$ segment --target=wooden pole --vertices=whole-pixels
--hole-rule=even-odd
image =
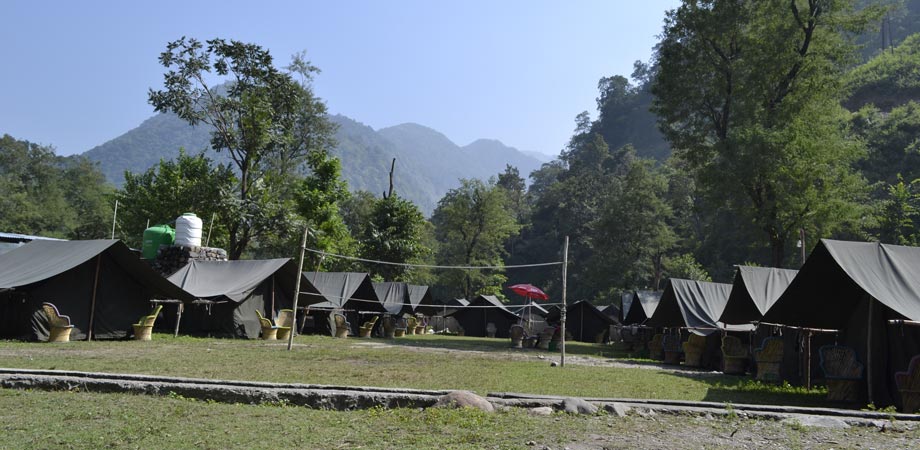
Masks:
[[[180,302],[178,305],[177,310],[177,316],[176,323],[174,331],[174,337],[178,336],[179,327],[182,315],[184,308],[184,302]]]
[[[289,333],[287,349],[289,351],[292,349],[293,339],[295,332],[297,320],[297,310],[300,291],[303,265],[304,255],[306,247],[306,242],[309,231],[309,226],[305,227],[300,250],[300,255],[296,279],[294,296],[293,301],[293,306],[291,332]]]
[[[112,231],[111,235],[111,239],[115,239],[116,220],[117,218],[118,200],[116,199],[114,210],[113,219]]]
[[[101,253],[96,257],[97,261],[94,279],[93,289],[92,293],[90,314],[89,323],[87,334],[87,340],[90,341],[92,340],[93,329],[94,323],[94,316],[97,292],[98,281],[100,269],[101,257]]]
[[[806,331],[806,358],[805,367],[806,389],[809,390],[811,389],[811,351],[811,347],[812,331],[808,330],[810,331]]]
[[[866,367],[868,402],[870,404],[874,403],[873,395],[872,376],[872,328],[873,306],[874,304],[873,299],[869,294],[865,294],[868,300],[869,308],[867,322],[867,339],[866,343],[867,347]]]
[[[566,330],[566,314],[567,306],[566,302],[567,288],[567,270],[568,252],[569,238],[567,235],[564,242],[563,257],[562,280],[562,306],[560,318],[561,318],[561,355],[560,366],[564,368],[565,364],[566,348],[565,344]]]

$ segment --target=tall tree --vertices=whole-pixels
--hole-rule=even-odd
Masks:
[[[227,199],[234,189],[236,179],[230,167],[223,165],[213,165],[210,159],[203,155],[191,156],[182,151],[176,160],[161,160],[159,164],[140,174],[125,171],[125,184],[115,195],[120,204],[118,222],[122,238],[131,245],[140,245],[145,227],[149,224],[169,224],[184,212],[194,212],[204,220],[211,234],[208,245],[221,247],[229,242],[228,228],[234,217],[226,213],[232,208]]]
[[[418,206],[392,193],[385,197],[375,201],[361,244],[361,256],[366,259],[399,263],[418,263],[430,250],[424,246],[423,239],[425,219]],[[370,263],[367,270],[373,275],[377,275],[388,281],[406,281],[412,274],[411,268],[406,266]]]
[[[478,266],[482,265],[503,266],[504,244],[508,237],[519,231],[519,226],[509,213],[510,203],[504,190],[496,186],[494,179],[488,182],[463,179],[460,187],[450,190],[439,202],[432,216],[432,222],[436,228],[436,236],[441,245],[438,259],[441,264]],[[467,298],[479,293],[500,294],[502,283],[507,279],[498,271],[464,270],[450,270],[443,273],[443,283],[451,286]]]
[[[659,115],[661,129],[676,152],[696,169],[698,185],[707,195],[739,217],[758,227],[771,253],[772,266],[784,265],[786,252],[799,228],[809,228],[809,235],[826,236],[862,215],[857,204],[865,183],[850,167],[863,151],[859,142],[848,135],[845,111],[839,106],[842,98],[841,74],[852,61],[853,49],[846,36],[865,27],[874,10],[855,14],[849,0],[804,0],[751,2],[740,0],[689,0],[666,16],[664,34],[657,53],[658,72],[652,89],[656,97],[653,110]]]
[[[283,234],[290,231],[290,221],[286,219],[283,203],[289,199],[274,190],[286,183],[286,177],[300,169],[307,155],[313,150],[328,147],[334,127],[327,122],[325,105],[313,95],[309,82],[317,69],[297,55],[286,73],[276,68],[269,52],[257,45],[232,40],[214,39],[206,41],[207,47],[197,40],[183,38],[167,44],[167,50],[160,55],[159,61],[166,69],[163,90],[149,90],[149,100],[157,112],[173,112],[192,125],[204,123],[213,127],[211,145],[215,151],[228,153],[239,176],[236,191],[235,217],[229,225],[229,256],[237,260],[253,240],[267,234]],[[212,85],[212,72],[227,84]],[[293,77],[294,73],[302,76],[299,82]]]

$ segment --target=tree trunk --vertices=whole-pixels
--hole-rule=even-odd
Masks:
[[[783,267],[785,247],[785,238],[775,232],[771,232],[770,235],[770,239],[772,258],[772,267]]]

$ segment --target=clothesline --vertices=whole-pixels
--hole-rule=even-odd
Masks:
[[[474,266],[452,265],[437,265],[423,264],[403,263],[369,259],[342,255],[334,254],[314,249],[307,248],[306,251],[323,256],[377,264],[424,268],[449,269],[476,270],[489,269],[498,270],[522,268],[526,268],[550,266],[563,264],[561,261],[541,263],[513,265],[492,265]]]

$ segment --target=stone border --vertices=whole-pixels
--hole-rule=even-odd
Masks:
[[[236,381],[70,371],[11,369],[0,368],[0,388],[16,389],[67,390],[110,393],[124,393],[167,396],[176,395],[189,398],[230,403],[260,404],[265,403],[288,404],[312,408],[345,411],[377,407],[392,408],[425,408],[434,406],[442,396],[458,391],[450,390],[424,390],[414,389]],[[808,418],[821,417],[847,425],[886,428],[893,421],[920,422],[920,415],[887,413],[836,409],[765,405],[730,404],[667,400],[592,398],[575,399],[568,397],[510,393],[490,393],[485,399],[498,408],[520,408],[565,411],[574,401],[602,408],[614,415],[621,416],[631,412],[644,416],[652,416],[658,413],[728,417],[747,417],[774,420],[798,420],[808,424]]]

